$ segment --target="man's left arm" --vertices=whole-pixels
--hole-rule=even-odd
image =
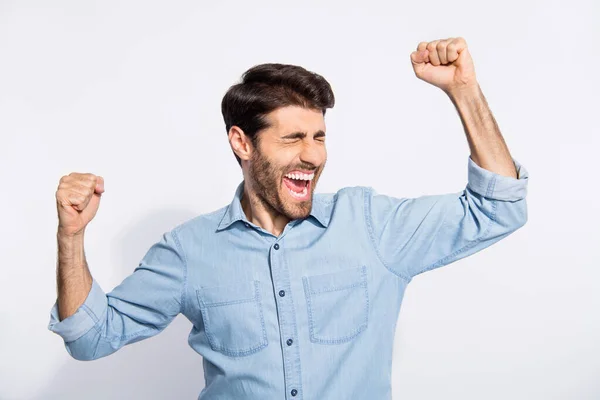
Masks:
[[[476,80],[472,61],[463,38],[452,39],[420,43],[416,51],[411,54],[411,60],[417,77],[440,88],[448,95],[458,111],[466,133],[471,153],[468,162],[468,183],[463,191],[448,194],[423,196],[416,198],[396,198],[378,194],[372,190],[365,191],[365,210],[368,231],[382,262],[389,270],[405,280],[411,280],[415,275],[456,261],[481,250],[507,236],[525,224],[527,217],[526,197],[528,177],[528,171],[511,156]]]

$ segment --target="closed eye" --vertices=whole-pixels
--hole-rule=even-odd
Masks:
[[[283,139],[290,141],[299,140],[303,139],[305,136],[304,134],[300,133],[297,133],[289,135],[283,137]]]
[[[282,137],[282,139],[292,141],[304,139],[307,135],[305,132],[296,132],[289,134]],[[313,139],[315,140],[324,141],[325,136],[325,132],[320,130],[313,135]]]

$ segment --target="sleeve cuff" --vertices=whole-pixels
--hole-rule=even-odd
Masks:
[[[468,162],[468,183],[467,187],[471,190],[487,198],[506,201],[516,201],[525,198],[527,194],[528,172],[517,160],[512,159],[517,171],[517,178],[501,175],[485,169],[476,164],[469,155]]]
[[[51,310],[48,329],[62,337],[65,343],[76,340],[82,336],[95,326],[98,322],[100,317],[104,317],[107,306],[106,294],[101,288],[95,279],[93,279],[92,286],[90,291],[85,301],[77,310],[74,314],[61,321],[59,320],[58,305],[57,300]]]

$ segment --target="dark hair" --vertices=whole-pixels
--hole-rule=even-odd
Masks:
[[[275,63],[267,63],[254,66],[245,72],[241,78],[241,82],[230,87],[222,99],[221,108],[227,133],[233,125],[242,129],[246,135],[250,137],[252,144],[256,147],[258,143],[258,132],[270,126],[264,116],[278,108],[292,105],[319,110],[325,115],[326,108],[333,108],[335,101],[331,86],[322,76],[299,66]],[[238,162],[241,167],[241,159],[235,155]]]

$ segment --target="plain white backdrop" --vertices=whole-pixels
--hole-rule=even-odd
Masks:
[[[228,204],[242,175],[229,147],[220,110],[221,97],[248,67],[265,62],[297,63],[326,77],[334,89],[337,105],[326,114],[329,160],[317,191],[330,193],[344,186],[366,185],[386,194],[404,197],[460,191],[466,186],[468,147],[460,120],[450,100],[440,90],[415,78],[409,56],[419,42],[462,35],[468,42],[480,84],[513,156],[529,170],[528,222],[522,229],[482,252],[414,279],[408,287],[398,320],[392,379],[394,399],[485,399],[544,400],[600,398],[600,293],[598,157],[600,7],[596,1],[467,1],[389,2],[171,1],[0,1],[0,269],[0,399],[195,399],[204,385],[202,358],[187,346],[190,323],[181,316],[156,337],[131,345],[104,359],[83,363],[69,357],[60,338],[47,330],[50,309],[55,300],[56,226],[55,193],[60,177],[71,172],[90,172],[105,177],[105,190],[97,216],[86,229],[86,253],[91,272],[107,292],[133,271],[149,246],[178,223]]]

